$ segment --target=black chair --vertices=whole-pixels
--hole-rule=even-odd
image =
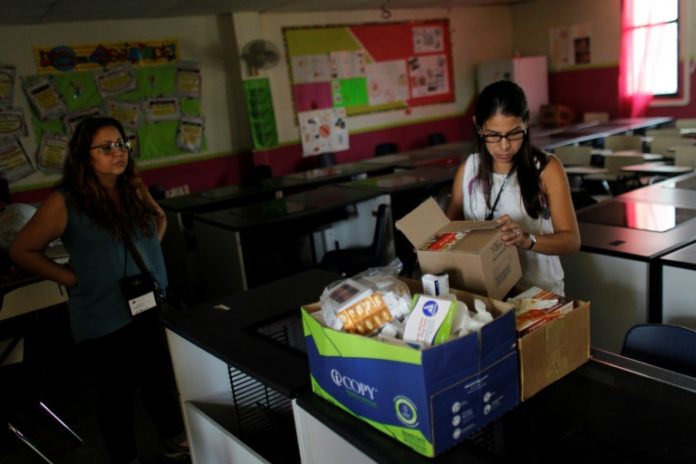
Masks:
[[[624,340],[621,355],[696,378],[696,331],[685,327],[667,324],[639,324],[629,328]]]
[[[368,268],[385,264],[386,256],[386,248],[390,223],[389,218],[390,205],[385,204],[380,204],[375,214],[376,221],[372,244],[367,247],[359,247],[335,250],[325,253],[320,265],[321,268],[346,275],[350,276],[363,271]]]
[[[439,132],[434,132],[436,133],[432,133],[427,136],[427,145],[429,146],[433,146],[442,144],[446,143],[446,140],[445,135]]]
[[[391,142],[382,143],[375,146],[375,157],[377,157],[395,153],[398,153],[398,144]]]
[[[321,153],[318,157],[318,165],[320,168],[333,166],[336,165],[336,161],[335,154],[333,153]]]

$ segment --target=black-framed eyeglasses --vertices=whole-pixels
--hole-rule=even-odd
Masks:
[[[90,149],[99,149],[103,155],[109,156],[114,154],[117,150],[120,151],[130,151],[131,145],[129,141],[125,141],[122,139],[118,140],[90,147]]]
[[[505,134],[485,134],[480,132],[480,135],[486,143],[498,143],[504,138],[510,141],[517,141],[523,139],[527,132],[527,129],[517,129],[519,130],[514,130]]]

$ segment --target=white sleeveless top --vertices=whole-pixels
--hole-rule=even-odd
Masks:
[[[535,219],[529,216],[524,206],[517,177],[514,173],[505,181],[506,175],[494,173],[491,194],[491,206],[505,182],[505,186],[493,214],[493,219],[508,214],[524,231],[539,235],[549,234],[555,232],[550,217],[545,219],[541,215]],[[563,271],[558,255],[549,255],[518,249],[522,268],[523,275],[518,284],[525,287],[535,286],[552,291],[560,295],[564,295]],[[489,213],[481,186],[476,177],[480,161],[480,154],[472,154],[465,162],[463,189],[463,209],[464,217],[468,220],[483,220]]]

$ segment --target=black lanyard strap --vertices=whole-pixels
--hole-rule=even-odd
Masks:
[[[492,220],[501,196],[513,172],[513,169],[510,169],[503,181],[503,182],[494,201],[493,205],[489,213],[486,215],[485,220]]]

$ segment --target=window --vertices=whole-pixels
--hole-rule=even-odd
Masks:
[[[622,0],[622,33],[619,80],[619,113],[625,117],[645,116],[648,106],[672,106],[689,104],[690,77],[688,73],[689,65],[682,66],[680,76],[679,56],[689,57],[688,42],[684,37],[687,27],[680,28],[679,19],[688,17],[687,11],[688,3],[677,0]],[[682,45],[687,49],[680,50],[680,39]]]

